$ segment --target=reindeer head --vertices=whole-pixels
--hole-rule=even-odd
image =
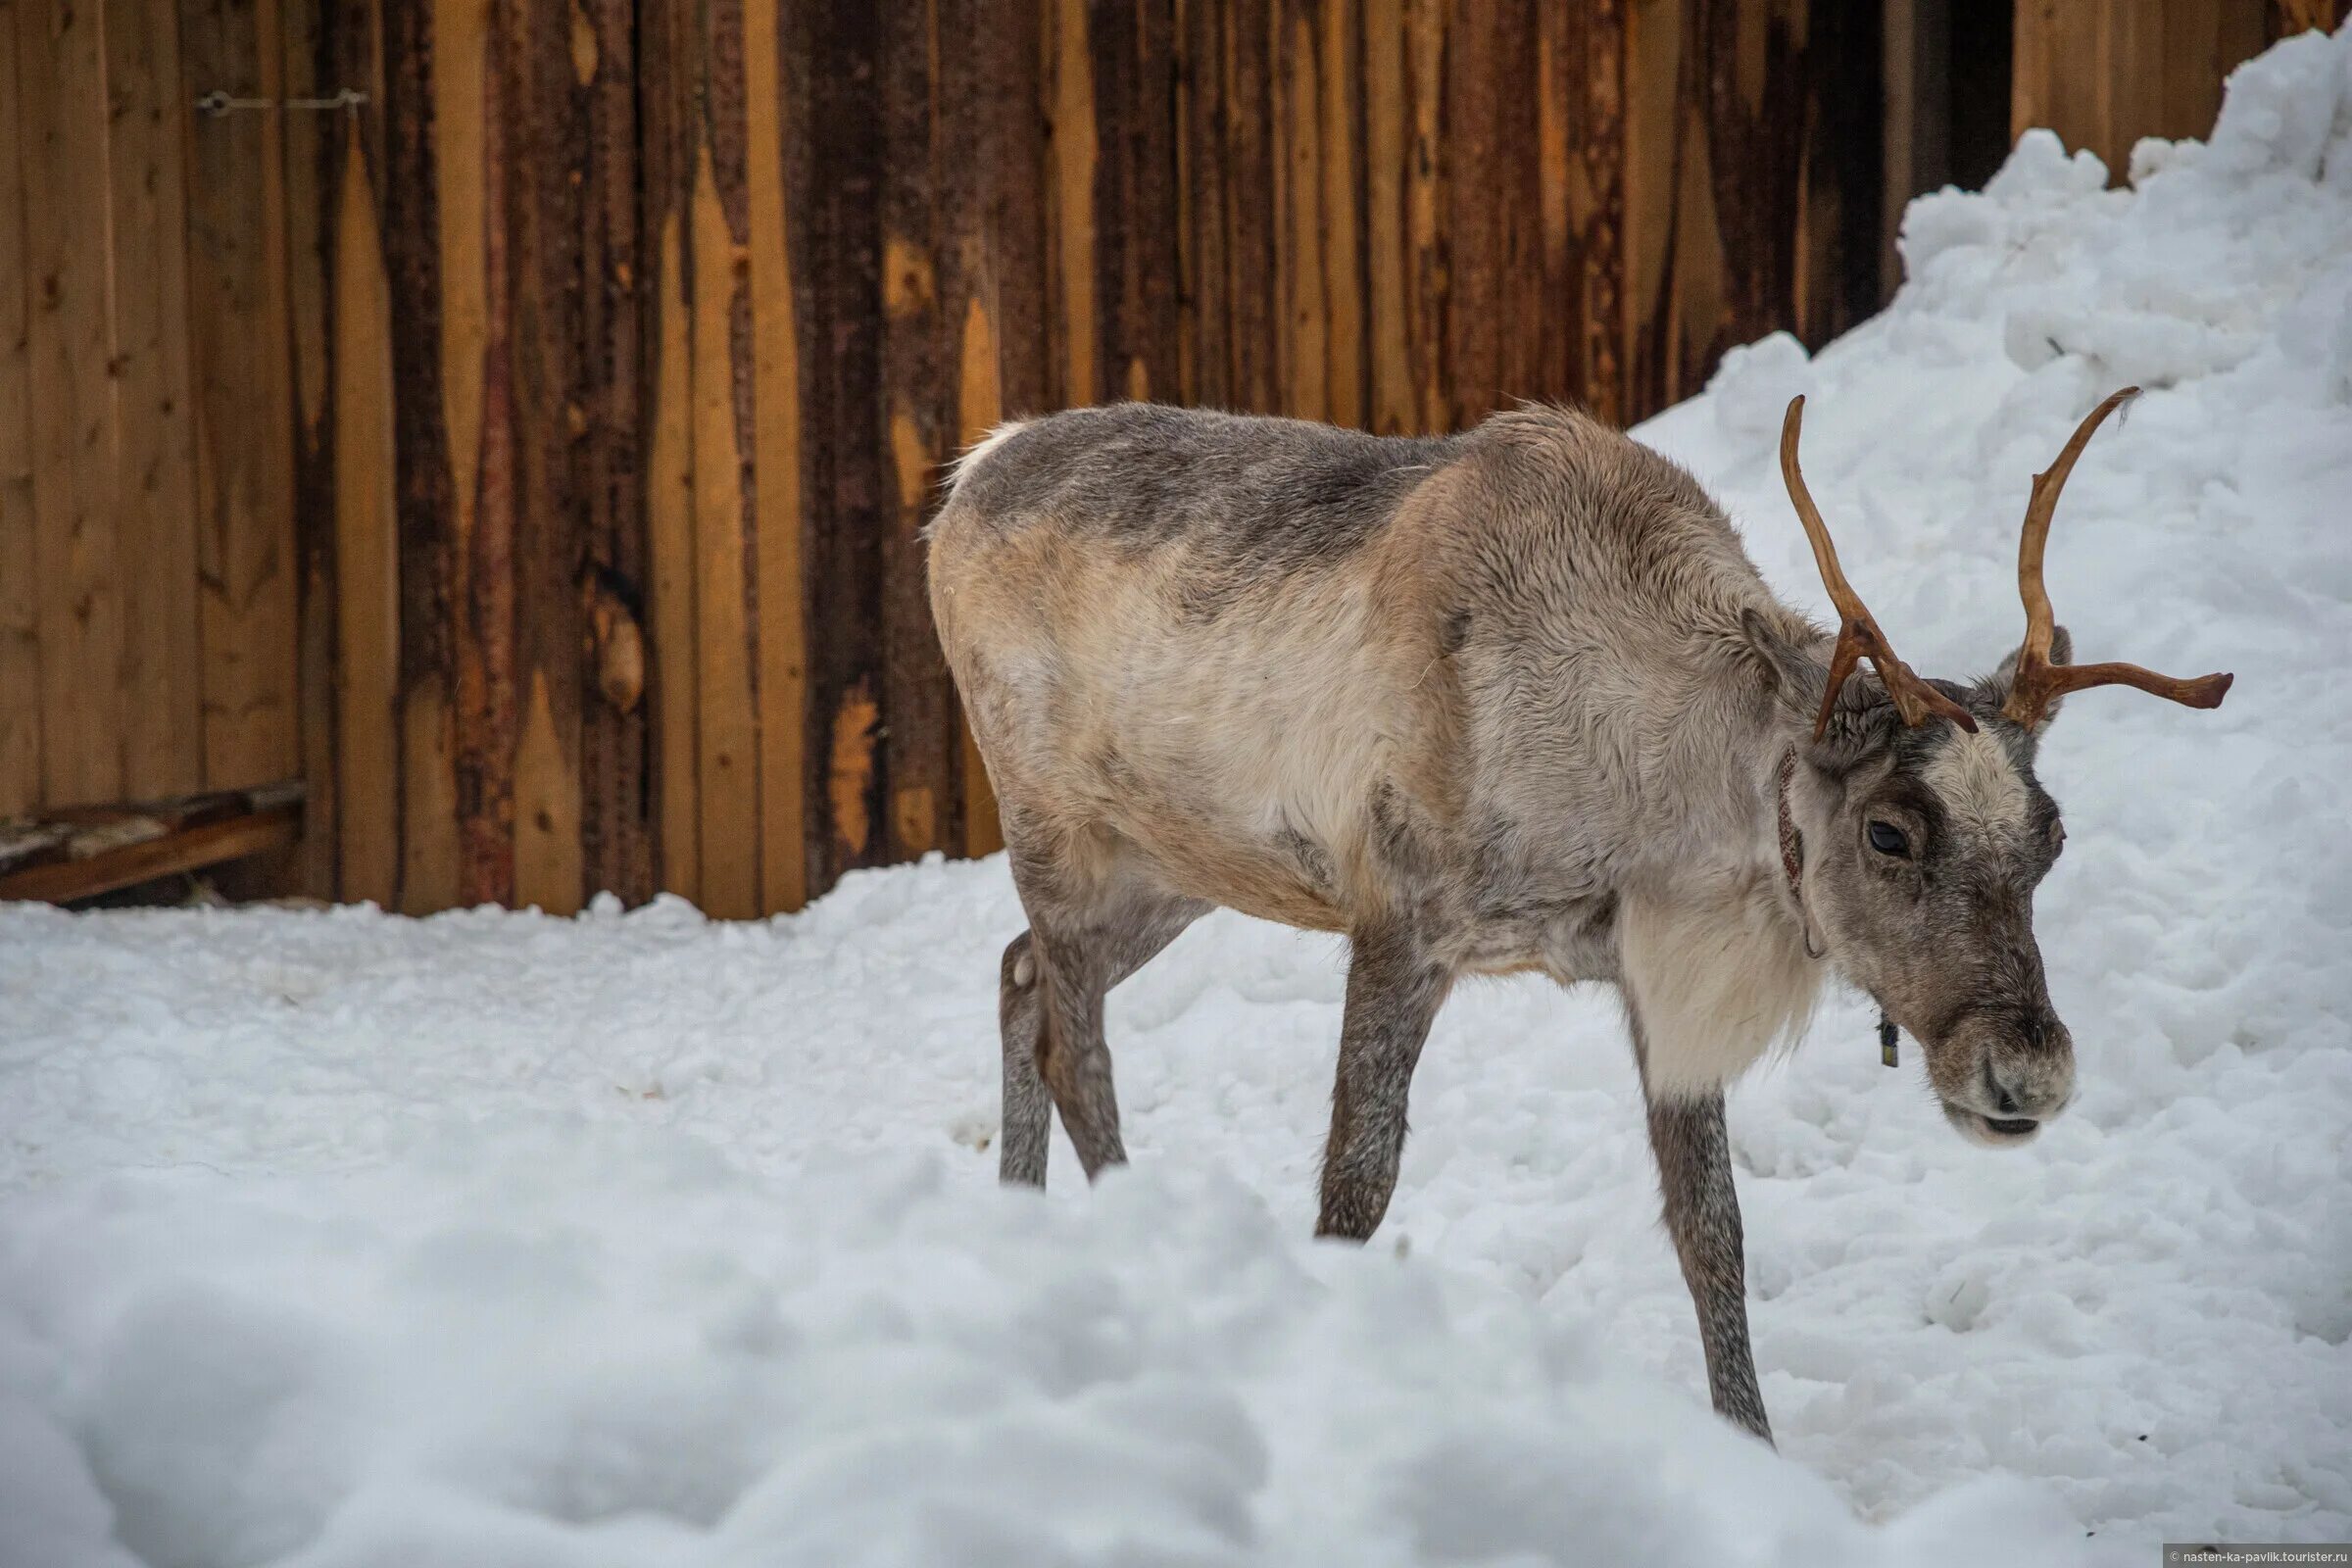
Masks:
[[[2225,673],[2185,682],[2126,663],[2073,665],[2069,635],[2055,624],[2042,579],[2043,547],[2059,491],[2096,427],[2137,389],[2112,395],[2082,421],[2048,471],[2035,476],[2021,540],[2019,578],[2028,617],[2026,641],[1991,677],[1967,685],[1923,679],[1902,662],[1846,578],[1796,463],[1803,398],[1790,402],[1782,436],[1782,472],[1841,623],[1825,664],[1820,642],[1791,638],[1751,612],[1747,638],[1774,672],[1792,733],[1780,775],[1784,858],[1812,942],[1925,1048],[1930,1080],[1948,1119],[1968,1138],[1993,1147],[2023,1144],[2071,1101],[2075,1079],[2071,1035],[2052,1010],[2032,924],[2032,897],[2064,844],[2059,810],[2034,774],[2035,745],[2065,694],[2100,685],[2126,684],[2194,708],[2216,708],[2232,680]],[[1877,669],[1876,682],[1856,672],[1864,658]]]

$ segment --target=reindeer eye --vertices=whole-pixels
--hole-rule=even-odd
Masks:
[[[1911,852],[1908,837],[1901,829],[1883,821],[1871,821],[1868,826],[1868,838],[1873,849],[1883,854],[1900,858],[1909,858]]]

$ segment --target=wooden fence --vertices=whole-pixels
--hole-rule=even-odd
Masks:
[[[928,624],[919,537],[944,458],[1004,416],[1131,395],[1288,413],[1392,431],[1453,427],[1514,398],[1577,399],[1627,421],[1695,391],[1723,348],[1785,325],[1819,343],[1879,306],[1900,198],[1953,173],[1981,178],[2008,129],[2077,101],[2082,72],[2131,69],[2148,6],[2210,46],[2174,85],[2097,96],[2093,138],[2203,129],[2221,66],[2341,0],[2024,0],[2011,12],[1930,0],[0,0],[0,809],[307,780],[305,836],[242,884],[424,910],[486,900],[575,909],[591,892],[674,890],[726,916],[796,906],[852,866],[994,847],[994,811]],[[315,107],[199,109],[207,94]]]
[[[36,803],[68,804],[264,783],[298,772],[293,564],[270,524],[286,516],[293,419],[283,335],[287,212],[281,183],[263,190],[258,120],[224,122],[214,139],[190,139],[183,82],[211,77],[232,37],[213,7],[191,7],[183,24],[172,0],[80,8],[0,0],[0,815]]]

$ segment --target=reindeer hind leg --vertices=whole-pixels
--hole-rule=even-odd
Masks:
[[[1004,1179],[1044,1182],[1048,1130],[1039,1087],[1057,1110],[1089,1179],[1125,1157],[1103,1019],[1104,995],[1162,950],[1209,906],[1166,891],[1110,834],[1092,833],[1064,839],[1048,855],[1036,838],[1012,845],[1014,875],[1032,927],[1006,951],[1001,995],[1005,1077]]]
[[[1000,1006],[1003,1075],[999,1179],[1006,1185],[1045,1186],[1053,1112],[1050,1093],[1040,1071],[1037,1057],[1041,1017],[1032,933],[1025,931],[1006,948],[1002,961]]]

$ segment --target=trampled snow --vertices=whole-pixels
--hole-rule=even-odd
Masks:
[[[1425,1054],[1396,1206],[1367,1250],[1307,1242],[1343,984],[1338,943],[1214,915],[1112,998],[1109,1019],[1135,1167],[1086,1192],[1062,1144],[1047,1198],[994,1189],[996,954],[1022,924],[1001,860],[861,873],[801,917],[718,926],[674,901],[565,921],[481,910],[412,922],[365,910],[0,915],[0,1565],[873,1565],[1950,1564],[2153,1560],[2155,1541],[2352,1537],[2352,34],[2285,42],[2237,74],[2212,143],[2142,144],[2129,190],[2036,133],[1983,194],[1925,198],[1903,230],[1910,282],[1887,313],[1812,359],[1784,337],[1736,354],[1708,393],[1640,431],[1708,481],[1791,603],[1823,602],[1772,463],[1785,399],[1808,392],[1806,469],[1853,576],[1913,663],[1942,674],[1988,668],[2019,635],[2013,550],[2028,482],[2098,395],[2131,381],[2150,390],[2090,447],[2059,510],[2049,581],[2082,655],[2239,675],[2225,709],[2198,714],[2121,691],[2074,698],[2042,755],[2073,838],[2037,906],[2054,997],[2081,1054],[2080,1103],[2021,1152],[1966,1146],[1932,1107],[1915,1057],[1886,1072],[1860,1003],[1827,1006],[1802,1050],[1733,1096],[1757,1351],[1778,1455],[1711,1418],[1691,1311],[1661,1231],[1635,1082],[1612,1002],[1513,981],[1458,994]]]

